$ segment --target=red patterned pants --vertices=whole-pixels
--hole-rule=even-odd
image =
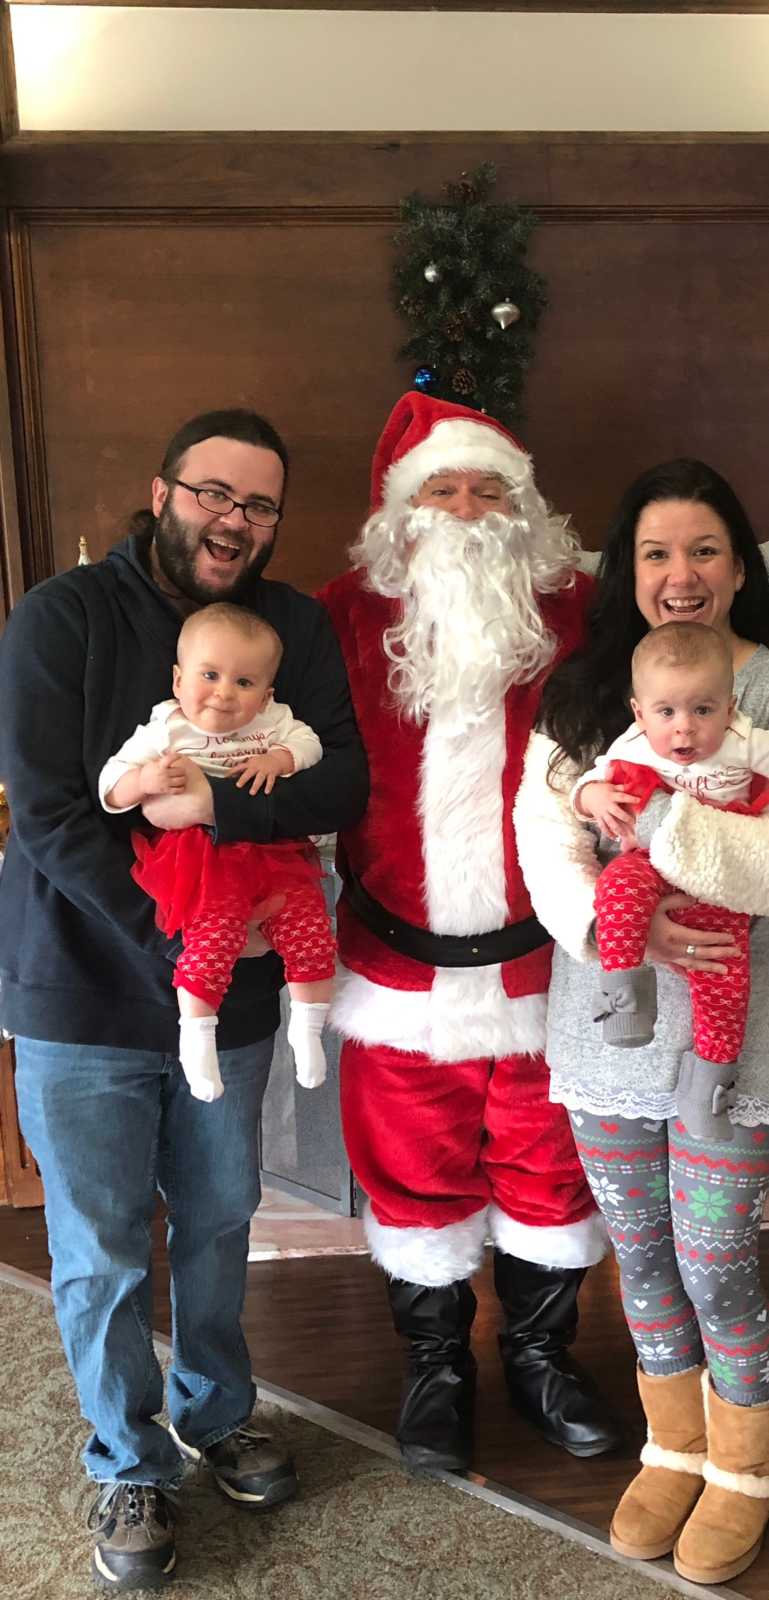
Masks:
[[[743,1043],[750,988],[749,947],[749,916],[701,903],[668,912],[673,921],[703,931],[724,930],[738,947],[739,955],[724,963],[726,974],[681,969],[689,982],[695,1051],[705,1060],[723,1064],[737,1059]],[[652,917],[662,897],[677,891],[653,867],[646,853],[637,849],[617,857],[604,868],[597,882],[595,900],[597,946],[604,971],[625,970],[642,965]]]
[[[217,1011],[230,984],[233,968],[243,949],[254,908],[249,897],[233,899],[204,911],[182,930],[184,949],[176,964],[173,985],[198,997]],[[335,944],[322,890],[313,883],[306,887],[288,890],[283,908],[262,922],[259,927],[265,938],[283,959],[287,983],[312,983],[332,978],[335,970]]]

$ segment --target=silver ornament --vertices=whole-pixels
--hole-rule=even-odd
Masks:
[[[503,330],[520,319],[521,313],[519,307],[507,298],[492,307],[491,316]]]
[[[433,284],[439,281],[441,275],[438,267],[434,262],[430,262],[424,269],[424,278],[428,283]]]

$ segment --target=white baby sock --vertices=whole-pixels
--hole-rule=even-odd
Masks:
[[[300,1085],[309,1089],[320,1086],[326,1078],[327,1065],[321,1041],[321,1035],[329,1010],[328,1002],[310,1003],[292,999],[287,1034],[287,1040],[294,1053],[297,1080]]]
[[[220,1076],[216,1046],[216,1035],[217,1015],[198,1017],[181,1017],[179,1055],[180,1063],[194,1097],[206,1102],[210,1102],[220,1097],[225,1090]]]

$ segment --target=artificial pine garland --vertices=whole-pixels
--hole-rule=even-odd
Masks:
[[[402,225],[394,240],[397,253],[394,269],[395,305],[411,326],[411,336],[398,355],[415,360],[414,386],[440,398],[468,404],[512,427],[521,422],[520,404],[525,374],[532,357],[531,337],[547,302],[544,279],[524,264],[528,241],[538,221],[531,211],[516,205],[491,203],[489,197],[497,179],[494,165],[486,162],[473,173],[462,173],[459,183],[446,183],[442,202],[432,204],[416,193],[407,197],[399,207]]]

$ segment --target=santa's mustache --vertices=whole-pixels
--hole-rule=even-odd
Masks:
[[[388,676],[390,689],[406,714],[420,722],[439,710],[464,726],[484,719],[498,708],[510,684],[530,681],[552,656],[553,642],[543,620],[534,585],[530,529],[517,518],[495,512],[470,523],[431,508],[417,508],[404,515],[393,539],[401,556],[400,579],[396,580],[397,564],[392,562],[390,576],[400,601],[398,621],[384,632],[383,646],[392,664]]]
[[[416,507],[403,514],[400,527],[393,532],[396,544],[400,532],[403,542],[404,577],[417,579],[422,568],[431,568],[449,578],[458,572],[470,580],[493,587],[497,572],[519,559],[528,564],[530,539],[515,516],[494,512],[478,520],[467,521],[433,507]]]

